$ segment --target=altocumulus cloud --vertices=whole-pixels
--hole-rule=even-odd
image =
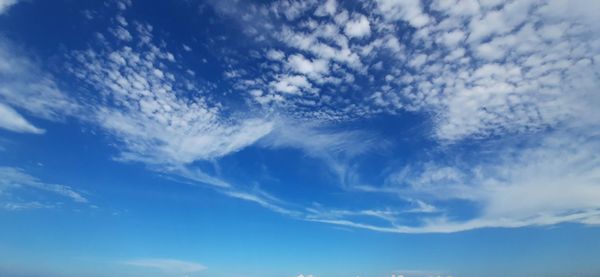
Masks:
[[[226,57],[232,64],[255,63],[260,70],[230,67],[224,74],[226,82],[245,106],[232,112],[214,84],[198,81],[169,44],[163,41],[152,25],[126,18],[132,1],[115,1],[110,29],[98,34],[89,49],[69,51],[67,71],[90,93],[85,103],[61,90],[54,76],[43,72],[25,53],[8,54],[15,48],[5,39],[0,39],[0,72],[2,79],[0,112],[6,115],[0,122],[3,129],[40,135],[44,131],[25,120],[25,115],[58,122],[69,116],[96,126],[116,139],[119,153],[116,159],[123,162],[141,162],[153,170],[177,175],[191,182],[208,184],[222,193],[298,219],[386,232],[451,232],[488,227],[516,227],[574,222],[590,224],[600,223],[599,153],[599,128],[600,46],[597,2],[527,0],[505,1],[364,1],[351,12],[335,0],[321,1],[279,1],[257,4],[226,2],[213,3],[215,9],[241,26],[243,33],[257,40],[258,48],[246,57]],[[324,163],[336,177],[342,192],[392,195],[406,208],[375,207],[355,210],[317,205],[300,208],[292,200],[280,199],[258,188],[246,189],[192,166],[196,163],[217,161],[253,145],[266,149],[295,148]],[[395,116],[403,114],[425,115],[428,122],[424,137],[436,144],[440,156],[386,165],[379,182],[362,182],[365,174],[356,169],[368,159],[360,159],[397,142],[366,131],[342,129],[335,126],[382,116]],[[460,201],[475,209],[472,218],[458,220],[448,202]],[[475,150],[475,155],[452,155],[473,141],[487,141],[490,150]],[[167,260],[136,260],[137,264],[158,267],[179,263]],[[402,219],[409,214],[416,221],[407,226]],[[2,1],[0,11],[15,1]]]

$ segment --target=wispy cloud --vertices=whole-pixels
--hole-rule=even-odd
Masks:
[[[533,225],[548,225],[566,222],[590,223],[597,221],[600,208],[597,199],[600,199],[599,174],[600,160],[592,154],[598,152],[597,136],[576,138],[571,134],[551,134],[538,145],[523,149],[505,147],[493,153],[493,159],[482,159],[462,162],[462,166],[435,165],[431,162],[418,167],[404,168],[391,175],[387,184],[382,186],[358,186],[354,188],[366,192],[392,194],[404,199],[409,197],[441,203],[449,201],[461,201],[475,205],[479,212],[474,218],[461,221],[450,220],[446,213],[421,216],[422,225],[415,228],[403,228],[406,226],[393,226],[386,230],[392,232],[434,232],[438,231],[447,232],[489,227],[519,227]],[[337,221],[335,224],[360,226],[354,222]],[[381,226],[361,226],[367,228]]]
[[[44,204],[37,201],[34,201],[30,202],[12,202],[0,204],[0,208],[11,211],[16,211],[33,209],[54,208],[54,205]]]
[[[11,41],[2,36],[0,36],[0,77],[0,101],[3,103],[26,112],[31,115],[40,118],[53,121],[62,121],[65,117],[73,115],[80,110],[81,106],[78,102],[62,91],[56,83],[54,76],[45,72],[37,62],[33,59],[31,54],[25,52]],[[85,114],[78,114],[79,117]]]
[[[139,267],[159,270],[171,274],[176,274],[195,273],[203,271],[207,268],[203,265],[195,262],[193,262],[171,259],[141,258],[143,259],[137,259],[129,260],[121,262],[122,264]]]
[[[79,192],[70,187],[65,185],[46,183],[26,173],[22,169],[11,167],[0,167],[0,192],[10,190],[16,190],[24,188],[33,189],[39,192],[45,192],[61,196],[69,199],[74,202],[81,203],[88,203],[88,199]]]
[[[5,12],[12,6],[18,2],[20,0],[0,0],[0,15]]]
[[[1,103],[0,104],[0,127],[11,131],[23,133],[43,134],[46,131],[35,126],[29,122],[22,116],[20,114],[10,107]]]

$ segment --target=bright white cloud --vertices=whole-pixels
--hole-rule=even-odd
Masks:
[[[364,37],[370,35],[371,32],[369,19],[363,15],[360,15],[357,19],[348,21],[344,29],[345,34],[350,37],[359,37],[357,38]]]
[[[301,75],[284,75],[279,77],[277,81],[272,82],[272,86],[275,91],[288,94],[298,94],[303,90],[312,88],[311,84],[305,76]]]
[[[293,70],[298,73],[306,75],[312,79],[320,79],[322,75],[328,74],[329,70],[329,65],[327,61],[321,59],[312,61],[306,58],[300,54],[289,55],[287,65]]]
[[[46,131],[37,127],[36,127],[28,121],[13,109],[10,107],[1,103],[0,104],[0,127],[11,131],[23,133],[43,134]]]

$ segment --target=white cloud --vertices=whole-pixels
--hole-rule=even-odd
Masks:
[[[451,47],[456,47],[465,37],[465,35],[463,31],[459,30],[454,30],[443,35],[442,38],[442,42],[448,47],[453,48]]]
[[[272,49],[271,48],[268,52],[267,50],[266,56],[268,59],[276,61],[280,61],[284,59],[285,57],[285,56],[284,52]]]
[[[75,202],[82,203],[86,203],[89,201],[80,193],[68,186],[56,184],[45,183],[34,177],[29,175],[19,168],[7,167],[0,167],[0,191],[11,189],[11,190],[18,189],[22,187],[35,189],[39,191],[48,192],[68,198]]]
[[[368,18],[363,15],[360,15],[357,19],[348,21],[344,29],[345,34],[350,37],[355,37],[359,38],[362,37],[369,36],[371,32],[370,23],[368,19]]]
[[[302,14],[316,5],[317,1],[311,0],[306,1],[276,1],[271,4],[270,9],[277,15],[283,15],[287,20],[292,21],[298,18]]]
[[[497,6],[504,2],[504,0],[479,0],[481,6],[488,8],[496,7]]]
[[[228,190],[224,191],[225,195],[238,199],[250,202],[252,202],[272,211],[278,213],[285,215],[296,217],[302,215],[298,212],[282,207],[283,202],[282,201],[267,194],[259,190],[255,190],[250,192],[246,192],[238,190]]]
[[[584,2],[576,2],[577,7],[571,7],[563,1],[552,2],[524,0],[506,2],[490,1],[485,2],[442,0],[431,3],[406,0],[381,0],[376,2],[377,14],[362,14],[376,33],[371,34],[366,42],[345,39],[342,33],[353,21],[345,7],[337,6],[335,15],[323,13],[321,18],[306,19],[312,24],[298,26],[287,23],[274,27],[273,38],[284,43],[295,61],[303,61],[296,57],[309,53],[317,59],[329,62],[329,74],[322,80],[306,75],[311,82],[309,89],[303,78],[281,73],[279,67],[265,74],[271,78],[248,89],[262,92],[253,98],[260,103],[284,107],[291,113],[294,108],[310,106],[318,109],[323,118],[349,118],[378,113],[412,111],[434,113],[434,138],[446,141],[458,141],[465,138],[483,138],[499,134],[530,132],[556,125],[573,116],[576,108],[555,108],[568,102],[574,105],[585,105],[593,96],[586,92],[587,100],[574,100],[580,96],[569,95],[575,85],[588,92],[597,85],[593,76],[598,69],[597,63],[589,62],[600,58],[597,43],[585,32],[598,32],[590,11],[586,11]],[[373,101],[369,104],[338,94],[332,96],[319,86],[333,83],[342,91],[351,91]],[[496,63],[511,75],[477,76],[480,69]],[[406,21],[418,30],[410,37],[398,38],[396,32],[400,20]],[[382,77],[366,70],[386,62],[385,82],[374,81]],[[576,84],[566,75],[579,75],[574,72],[581,72],[587,81]],[[368,89],[358,88],[359,82],[363,76],[370,81]],[[301,69],[298,62],[293,67],[297,73],[310,71]],[[291,84],[287,78],[291,78],[306,87]],[[273,91],[283,93],[287,97],[274,97]],[[355,72],[347,78],[346,66]],[[438,12],[434,18],[428,14],[429,9]],[[590,5],[590,10],[595,10],[599,5]],[[405,71],[406,64],[415,71]],[[557,74],[561,70],[574,73]],[[298,93],[305,90],[313,92],[309,94]],[[335,111],[327,111],[332,106],[336,107]],[[265,75],[255,77],[254,82]]]
[[[355,53],[346,45],[342,44],[342,47],[338,48],[326,43],[320,41],[319,38],[320,34],[316,33],[306,34],[302,32],[294,30],[285,26],[282,31],[278,34],[277,38],[289,46],[296,49],[308,52],[322,59],[335,61],[346,65],[355,70],[361,70],[364,66],[361,61],[359,56]]]
[[[554,224],[568,222],[591,224],[597,221],[600,214],[600,187],[597,182],[600,178],[600,159],[594,156],[600,149],[596,136],[582,136],[578,130],[550,134],[542,141],[526,148],[496,145],[492,157],[484,156],[472,161],[455,162],[450,165],[438,165],[432,162],[416,167],[407,167],[390,176],[387,184],[381,187],[357,188],[366,192],[379,193],[391,193],[403,198],[408,197],[444,203],[449,200],[469,202],[481,208],[474,218],[463,220],[452,220],[435,215],[422,217],[422,226],[389,226],[365,225],[358,222],[346,222],[342,220],[333,223],[389,232],[453,232],[478,228],[501,227],[516,227]]]
[[[294,71],[305,75],[312,79],[320,79],[322,75],[327,75],[329,72],[329,65],[328,61],[321,59],[311,61],[300,54],[293,54],[288,57],[288,61],[287,65]]]
[[[0,101],[13,107],[22,109],[32,115],[46,119],[56,121],[62,120],[66,116],[76,113],[81,108],[78,104],[59,89],[52,76],[42,71],[39,65],[31,59],[16,46],[0,35]]]
[[[370,150],[386,148],[388,142],[374,134],[357,130],[332,130],[326,125],[318,124],[318,122],[309,122],[299,123],[283,119],[277,122],[276,126],[271,133],[260,140],[260,144],[269,147],[287,147],[303,149],[307,153],[312,156],[331,155],[341,155],[349,157],[355,156],[369,152]]]
[[[283,75],[278,78],[278,80],[271,83],[274,90],[282,93],[291,94],[295,94],[299,93],[303,90],[312,88],[311,84],[305,76],[301,75]]]
[[[377,0],[378,7],[378,11],[387,19],[392,21],[401,20],[407,21],[411,25],[416,28],[420,28],[428,24],[431,20],[428,15],[424,13],[421,5],[421,1],[417,0]]]
[[[496,34],[504,34],[512,31],[526,20],[529,14],[530,10],[537,0],[518,0],[504,5],[501,9],[492,11],[480,17],[474,17],[471,21],[469,25],[471,29],[471,33],[468,40],[472,42],[482,40],[488,36]]]
[[[337,9],[337,1],[335,0],[326,0],[323,4],[318,7],[315,12],[315,15],[320,16],[331,15],[331,16],[335,14]]]
[[[427,62],[428,56],[425,54],[419,54],[415,56],[414,56],[412,60],[408,63],[413,67],[416,68],[420,68]]]
[[[43,134],[46,131],[37,127],[36,127],[29,122],[13,109],[10,107],[1,103],[0,104],[0,127],[11,131],[23,133]]]
[[[481,58],[492,61],[502,59],[500,58],[504,57],[504,52],[502,48],[496,47],[492,44],[490,43],[486,43],[484,44],[480,44],[476,49],[476,54]]]
[[[204,265],[194,262],[185,261],[172,259],[162,259],[144,258],[142,259],[137,259],[129,260],[121,262],[122,264],[139,267],[149,268],[156,269],[169,274],[178,274],[195,273],[200,272],[206,270],[206,267]]]
[[[12,5],[16,4],[19,0],[0,0],[0,15],[7,11]]]
[[[573,8],[568,1],[455,1],[379,0],[376,13],[354,17],[335,1],[317,2],[282,1],[251,11],[274,20],[265,34],[275,40],[262,52],[269,61],[262,64],[259,76],[245,77],[238,68],[228,74],[244,93],[242,97],[251,97],[266,108],[256,113],[228,111],[211,85],[201,85],[181,73],[176,56],[169,52],[167,43],[155,43],[150,25],[123,22],[109,34],[120,40],[116,46],[109,40],[99,41],[103,47],[75,53],[71,70],[90,90],[98,92],[104,101],[93,102],[82,120],[94,123],[115,137],[123,160],[143,162],[160,171],[180,176],[191,182],[207,183],[228,196],[255,203],[273,211],[302,219],[386,232],[452,232],[485,227],[515,227],[570,222],[599,223],[597,158],[587,153],[597,153],[597,129],[600,47],[595,35],[598,31],[596,5],[576,0]],[[405,210],[378,208],[353,210],[320,208],[315,211],[296,211],[284,202],[259,190],[243,190],[221,178],[196,169],[190,165],[198,161],[213,161],[257,143],[264,147],[292,147],[324,162],[346,189],[395,194],[408,204]],[[494,162],[435,163],[417,162],[402,167],[381,186],[355,186],[360,176],[352,170],[352,160],[379,147],[373,143],[381,141],[358,131],[331,130],[326,123],[384,113],[398,114],[407,111],[431,114],[433,139],[450,148],[462,140],[505,136],[511,134],[546,135],[547,128],[573,131],[588,141],[578,141],[576,137],[538,139],[539,145],[517,150],[499,146]],[[30,59],[14,58],[11,47],[0,47],[1,101],[30,115],[55,120],[65,114],[72,115],[79,105],[66,98],[50,76],[41,72]],[[478,207],[472,219],[451,220],[452,213],[443,208],[446,200],[465,201]],[[281,123],[267,118],[275,113],[317,122],[315,126],[303,126],[294,121]],[[414,212],[419,224],[402,226],[397,219],[404,212]],[[415,28],[399,37],[397,30],[403,26],[403,21]],[[366,224],[372,219],[385,221],[382,225]],[[503,156],[503,150],[523,153]],[[305,16],[309,17],[298,25],[293,21]],[[328,90],[323,84],[335,84],[335,89]]]
[[[171,71],[176,62],[172,54],[164,48],[152,44],[151,26],[138,25],[136,41],[129,45],[116,50],[103,49],[110,54],[104,55],[93,50],[78,52],[74,57],[78,64],[71,67],[74,74],[91,88],[109,99],[115,105],[98,105],[93,108],[93,121],[116,137],[122,144],[123,149],[119,158],[123,160],[138,161],[156,165],[172,165],[187,164],[199,160],[211,160],[237,151],[249,145],[270,132],[273,124],[261,119],[245,118],[237,120],[230,118],[226,120],[221,117],[218,104],[209,103],[204,96],[205,92],[183,74]],[[181,96],[185,90],[185,95],[196,95],[190,99]]]
[[[35,201],[31,201],[33,202],[12,202],[0,204],[0,209],[2,209],[10,211],[17,211],[35,209],[45,209],[54,208],[54,205],[45,204]]]

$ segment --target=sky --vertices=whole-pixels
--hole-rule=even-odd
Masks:
[[[334,0],[205,0],[124,0],[86,1],[64,0],[0,0],[0,276],[132,276],[288,277],[480,276],[600,276],[600,39],[600,1],[572,0],[383,0],[348,1]]]

